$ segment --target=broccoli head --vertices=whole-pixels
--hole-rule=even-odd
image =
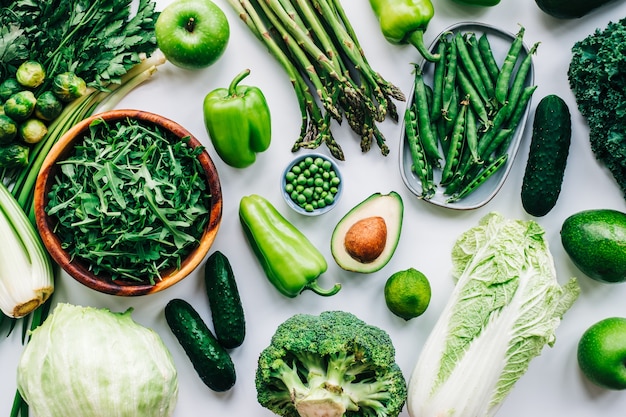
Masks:
[[[268,346],[260,353],[256,375],[257,398],[260,404],[278,415],[286,417],[341,416],[357,416],[397,417],[406,401],[407,391],[405,378],[395,360],[395,349],[389,336],[384,330],[366,323],[350,313],[339,311],[326,311],[318,315],[296,314],[279,325]]]

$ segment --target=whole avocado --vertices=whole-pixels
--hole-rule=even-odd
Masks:
[[[597,8],[616,0],[535,0],[540,9],[553,17],[561,19],[570,19],[579,18],[584,16]]]
[[[618,283],[626,281],[626,213],[610,209],[593,209],[581,211],[570,216],[562,224],[560,235],[563,246],[573,263],[584,273],[591,278],[601,282],[612,283]]]

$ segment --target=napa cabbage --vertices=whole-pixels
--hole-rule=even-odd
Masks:
[[[409,380],[407,406],[411,417],[485,417],[495,415],[503,401],[527,370],[531,360],[540,354],[545,345],[553,346],[555,339],[555,332],[564,314],[574,303],[580,292],[576,279],[572,277],[563,287],[557,282],[555,266],[542,227],[534,221],[509,220],[494,212],[483,217],[476,226],[462,234],[454,244],[452,252],[452,274],[456,284],[442,313],[427,339]]]

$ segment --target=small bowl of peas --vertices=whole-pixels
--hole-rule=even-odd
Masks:
[[[281,178],[281,190],[286,203],[294,210],[302,215],[315,216],[328,212],[335,207],[341,196],[343,187],[341,174],[336,163],[328,156],[316,153],[307,153],[295,158],[285,169]]]

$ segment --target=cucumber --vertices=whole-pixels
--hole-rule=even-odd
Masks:
[[[557,95],[552,94],[544,97],[537,106],[534,117],[531,143],[521,191],[521,196],[523,207],[528,214],[538,217],[546,215],[556,205],[561,189],[564,176],[571,139],[571,116],[567,104]]]
[[[606,4],[615,1],[613,0],[535,0],[540,9],[551,16],[562,19],[573,19],[582,17],[594,10]]]
[[[232,267],[227,257],[219,251],[215,251],[207,260],[205,264],[205,284],[213,321],[213,328],[216,338],[223,347],[230,349],[240,346],[243,342],[245,337],[245,322],[244,313]]]
[[[220,345],[216,338],[206,325],[197,312],[188,302],[181,299],[173,299],[165,306],[165,314],[166,320],[171,330],[183,348],[200,378],[210,389],[220,392],[227,391],[235,384],[236,378],[235,368],[231,357],[224,347]]]

